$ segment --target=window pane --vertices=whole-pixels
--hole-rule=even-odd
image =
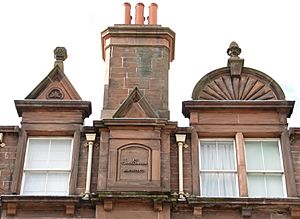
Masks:
[[[221,141],[217,143],[218,147],[218,169],[221,170],[235,170],[235,158],[233,142],[231,141]]]
[[[219,182],[220,192],[219,196],[229,197],[233,197],[237,196],[236,179],[236,174],[232,173],[219,173]]]
[[[29,173],[25,173],[25,178],[23,190],[23,194],[26,195],[40,195],[45,193],[46,181],[46,173],[33,173],[27,172]]]
[[[49,160],[49,166],[47,166],[51,169],[69,169],[70,167],[70,163],[71,143],[71,139],[52,139],[51,142]]]
[[[264,170],[262,153],[261,146],[261,142],[259,141],[245,141],[246,153],[246,158],[247,170]]]
[[[282,168],[281,169],[280,155],[279,150],[278,141],[264,141],[262,142],[264,158],[265,170],[279,170],[279,172]]]
[[[236,174],[234,173],[202,173],[201,176],[201,184],[202,190],[201,192],[202,196],[218,197],[222,196],[223,197],[232,197],[237,196],[236,179]]]
[[[202,141],[200,142],[201,146],[200,152],[201,156],[201,169],[204,170],[216,170],[218,165],[217,149],[216,142],[217,141]]]
[[[48,167],[47,166],[48,155],[49,149],[49,140],[45,139],[29,139],[27,154],[26,159],[26,165],[25,169],[40,168],[40,169]]]
[[[201,176],[201,187],[202,191],[201,192],[202,196],[215,196],[215,197],[219,196],[218,179],[218,173],[202,173]]]
[[[282,176],[282,175],[277,174],[279,175],[267,175],[265,176],[266,178],[267,192],[267,196],[270,197],[283,197],[284,195],[283,189]]]
[[[46,190],[47,194],[52,195],[67,195],[68,193],[69,174],[70,173],[48,173],[48,177],[47,186]]]
[[[251,197],[266,197],[265,185],[264,176],[265,175],[254,175],[250,174],[252,175],[248,175],[248,196]]]
[[[232,141],[201,141],[200,143],[201,147],[200,151],[201,157],[201,169],[204,170],[236,170],[235,159],[234,146]]]

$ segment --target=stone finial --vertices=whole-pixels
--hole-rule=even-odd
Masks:
[[[244,59],[241,59],[239,56],[241,52],[241,49],[235,41],[233,41],[229,46],[228,50],[227,48],[227,53],[230,57],[228,60],[227,66],[230,67],[230,71],[232,76],[236,77],[240,77],[244,63]]]
[[[238,58],[239,60],[239,56],[241,52],[241,49],[235,41],[233,41],[229,46],[228,50],[227,48],[227,53],[230,57],[230,59],[234,59]]]
[[[62,61],[66,60],[68,56],[67,55],[67,51],[65,47],[56,47],[54,50],[54,56],[57,61]]]

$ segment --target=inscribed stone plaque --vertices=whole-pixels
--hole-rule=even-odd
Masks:
[[[123,147],[119,149],[118,166],[118,179],[121,180],[138,180],[136,181],[142,180],[140,181],[150,180],[150,151],[147,147],[138,145],[133,145],[135,146],[129,146]]]

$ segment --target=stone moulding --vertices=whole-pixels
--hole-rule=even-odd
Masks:
[[[223,68],[217,69],[207,74],[199,80],[194,89],[192,95],[192,100],[285,100],[285,95],[281,88],[276,81],[264,73],[252,68],[243,67],[241,75],[237,76],[231,75],[229,66]]]
[[[290,117],[293,111],[293,106],[294,108],[295,101],[275,100],[274,101],[270,100],[260,100],[262,101],[255,100],[251,101],[235,100],[194,100],[190,101],[184,101],[182,104],[182,113],[183,113],[185,117],[189,117],[191,111],[194,111],[202,109],[237,109],[242,110],[240,109],[244,109],[271,110],[279,110],[285,112],[287,115],[287,117]]]
[[[89,101],[73,100],[66,100],[60,101],[62,100],[15,100],[15,104],[19,117],[21,117],[23,112],[28,111],[32,111],[41,110],[39,111],[50,109],[53,111],[59,111],[74,110],[78,110],[82,111],[82,115],[87,118],[91,113],[92,111],[91,106],[91,102]]]
[[[111,44],[118,45],[135,46],[139,45],[144,46],[151,46],[151,44],[158,46],[158,45],[165,46],[169,49],[170,53],[170,61],[174,61],[175,47],[175,33],[171,29],[166,27],[162,27],[159,25],[148,25],[150,26],[145,25],[141,26],[142,25],[115,25],[104,30],[101,34],[102,52],[103,60],[105,60],[105,51]],[[111,40],[111,38],[119,38],[119,40]],[[146,39],[141,41],[140,40],[141,38]],[[128,40],[133,39],[130,41]]]

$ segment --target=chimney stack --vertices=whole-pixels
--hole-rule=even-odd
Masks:
[[[144,4],[142,3],[137,3],[135,9],[136,9],[135,18],[135,24],[142,24],[143,26],[144,22]]]
[[[131,7],[130,3],[126,2],[124,3],[125,9],[125,18],[124,16],[125,20],[125,24],[131,24],[131,18],[132,20],[131,16],[130,12],[131,14],[130,10],[131,12]]]
[[[157,23],[157,13],[158,5],[154,3],[151,3],[150,7],[149,5],[149,11],[148,24],[152,25],[156,25]]]
[[[138,3],[135,8],[135,21],[130,22],[130,3],[124,3],[125,9],[125,24],[118,24],[108,28],[101,33],[102,49],[102,54],[106,64],[104,87],[104,97],[103,106],[101,114],[101,118],[106,119],[112,118],[122,104],[129,96],[133,90],[137,88],[141,94],[141,97],[145,99],[152,111],[160,118],[164,118],[169,119],[168,86],[168,77],[170,62],[174,59],[175,43],[175,34],[170,28],[157,25],[157,10],[158,6],[154,3],[150,4],[148,22],[144,22],[144,4]],[[132,108],[132,113],[135,109],[139,112],[140,108]]]

